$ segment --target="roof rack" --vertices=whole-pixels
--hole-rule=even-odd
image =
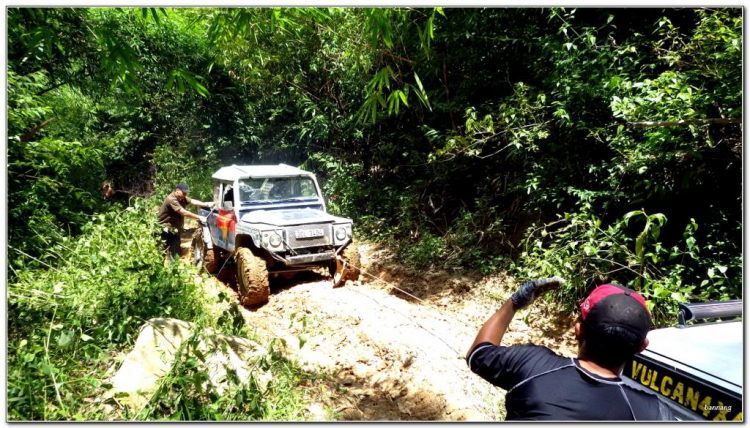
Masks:
[[[732,318],[737,317],[742,315],[742,300],[731,300],[729,301],[720,301],[700,303],[684,304],[679,304],[679,312],[678,316],[679,322],[679,327],[685,327],[687,321],[692,320],[715,318],[723,318],[727,317]]]

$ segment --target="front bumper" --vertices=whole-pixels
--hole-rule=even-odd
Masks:
[[[288,256],[284,257],[284,263],[288,266],[293,266],[305,264],[310,264],[328,261],[335,259],[335,251],[329,251],[322,253],[308,254],[293,256]]]

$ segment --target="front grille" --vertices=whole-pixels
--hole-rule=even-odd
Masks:
[[[331,228],[329,224],[312,224],[306,225],[294,226],[287,228],[287,238],[289,246],[293,249],[314,247],[319,246],[331,245],[332,241],[331,232]],[[297,239],[297,231],[304,231],[303,233],[308,236],[316,234],[312,231],[316,229],[322,230],[322,236],[301,237]]]

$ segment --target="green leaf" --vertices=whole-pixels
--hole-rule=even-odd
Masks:
[[[386,102],[382,94],[380,92],[376,94],[377,99],[383,108],[385,108],[387,107]]]
[[[417,73],[415,72],[414,74],[415,80],[417,84],[420,91],[424,92],[424,89],[421,81]]]
[[[152,7],[153,8],[148,8],[150,9],[153,20],[158,24],[156,25],[161,25],[161,21],[157,13],[157,9]]]
[[[42,371],[45,375],[51,375],[56,371],[54,366],[53,365],[42,362],[40,365],[40,367]]]
[[[660,227],[655,225],[653,225],[650,229],[651,236],[656,240],[659,237],[660,233]]]
[[[206,360],[205,355],[198,349],[194,349],[193,352],[196,357],[202,362],[205,362]]]
[[[642,214],[642,211],[632,211],[625,214],[625,216],[623,218],[626,226],[628,225],[629,221],[629,219],[635,215],[640,214]]]
[[[644,233],[640,233],[642,234],[639,234],[636,240],[635,252],[640,264],[642,264],[643,255],[644,251],[644,245],[646,234]]]
[[[404,92],[402,91],[398,91],[398,94],[402,102],[408,107],[408,104],[406,96]]]

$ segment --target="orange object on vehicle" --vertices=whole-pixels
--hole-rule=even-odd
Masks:
[[[218,214],[219,216],[229,218],[227,219],[234,220],[235,218],[234,211],[224,211],[220,209],[219,208]]]

